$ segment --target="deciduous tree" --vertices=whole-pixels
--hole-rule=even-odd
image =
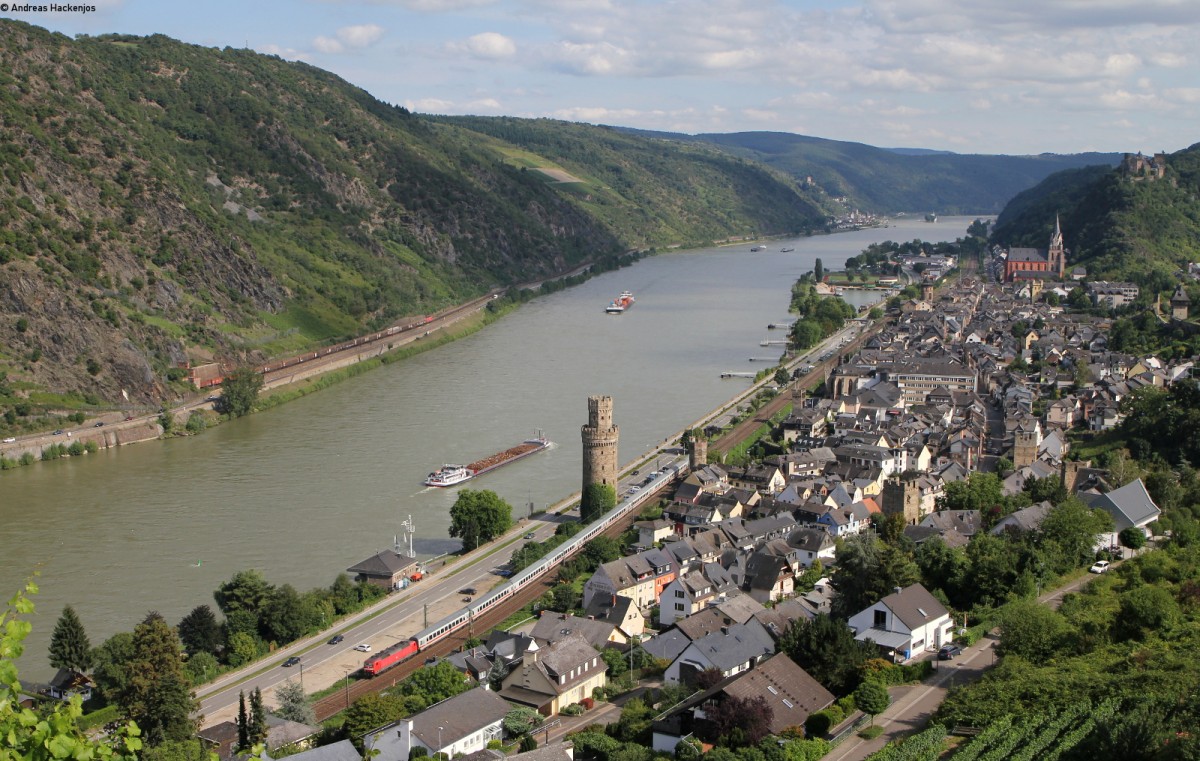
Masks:
[[[872,724],[875,716],[883,712],[890,704],[890,697],[886,688],[878,679],[865,679],[853,692],[855,703],[859,709],[871,716]]]
[[[859,684],[861,666],[873,652],[873,648],[865,643],[856,641],[853,633],[845,623],[835,620],[824,614],[819,614],[811,620],[799,619],[789,625],[780,641],[780,648],[793,661],[831,691],[839,695],[849,694]]]
[[[276,698],[279,702],[279,707],[273,712],[278,716],[288,720],[311,725],[316,723],[315,715],[302,686],[297,680],[288,680],[276,689]]]
[[[615,507],[617,500],[616,490],[609,484],[589,484],[584,490],[581,498],[580,511],[580,522],[586,524],[596,520]]]
[[[705,716],[710,725],[714,735],[713,739],[728,747],[743,747],[747,745],[755,745],[770,733],[770,724],[774,717],[772,707],[762,695],[751,698],[742,698],[730,696],[712,706],[705,709]]]
[[[240,417],[249,413],[252,409],[263,386],[263,376],[252,368],[245,367],[234,370],[225,377],[222,383],[222,393],[216,404],[217,412],[235,417]]]
[[[81,621],[72,606],[65,606],[52,634],[49,650],[49,660],[51,665],[57,668],[70,670],[82,673],[87,671],[91,666],[93,661],[91,646]]]
[[[462,538],[464,551],[470,551],[504,533],[512,526],[512,507],[494,492],[489,490],[476,491],[465,489],[459,493],[454,505],[450,509],[451,524],[449,532],[449,536]]]

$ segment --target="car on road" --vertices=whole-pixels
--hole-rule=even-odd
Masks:
[[[371,648],[370,644],[365,643],[361,643],[352,648],[356,651],[363,652],[371,653]]]
[[[99,421],[94,424],[95,425],[93,426],[97,428],[102,427],[105,425],[104,421]]]
[[[632,476],[636,476],[640,474],[640,469],[635,469],[630,472],[631,477]]]
[[[54,435],[61,435],[65,432],[61,429],[58,429],[53,432]]]
[[[532,540],[535,536],[534,532],[529,532],[524,535],[524,539],[528,540]]]
[[[962,654],[962,648],[958,645],[953,643],[945,645],[938,651],[938,660],[950,660],[955,657]]]
[[[1105,573],[1110,567],[1110,562],[1105,560],[1098,561],[1089,568],[1089,573],[1101,574]]]
[[[329,645],[336,645],[342,643],[344,640],[344,636],[339,634],[332,637],[328,642]]]
[[[290,667],[301,664],[301,658],[293,656],[285,660],[282,667]]]
[[[637,485],[633,485],[629,490],[629,493],[632,494],[640,491],[641,487]]]
[[[459,590],[459,594],[468,595],[472,595],[472,596],[476,594],[476,589],[473,587],[467,587]]]
[[[8,437],[3,440],[3,443],[15,443],[16,439],[15,437]]]
[[[132,421],[135,417],[131,414],[124,417],[125,421]]]

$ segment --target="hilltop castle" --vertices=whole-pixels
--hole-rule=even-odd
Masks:
[[[1157,153],[1152,157],[1143,156],[1140,152],[1136,154],[1125,154],[1120,165],[1120,172],[1134,180],[1149,179],[1160,179],[1164,176],[1166,165],[1166,153]]]

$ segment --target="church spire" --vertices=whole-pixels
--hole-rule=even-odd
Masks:
[[[1065,273],[1065,251],[1059,216],[1060,215],[1056,214],[1055,230],[1051,238],[1047,257],[1050,271],[1056,274],[1059,280],[1063,280]]]

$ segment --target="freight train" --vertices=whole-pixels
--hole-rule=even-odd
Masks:
[[[632,495],[599,520],[588,525],[585,529],[542,559],[518,573],[506,583],[469,605],[453,613],[406,640],[391,646],[367,659],[362,668],[364,675],[373,677],[405,661],[464,626],[475,617],[507,599],[529,584],[534,582],[550,569],[555,567],[631,512],[640,508],[661,488],[676,479],[684,477],[688,471],[686,463],[667,466],[645,484],[640,491]]]

